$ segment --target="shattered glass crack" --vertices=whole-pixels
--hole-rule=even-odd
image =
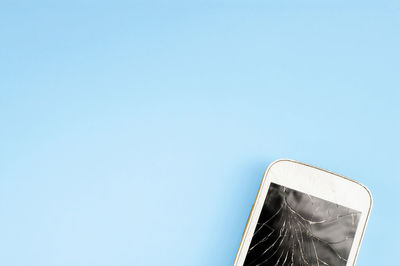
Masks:
[[[361,213],[345,207],[277,184],[271,183],[270,187],[259,218],[244,264],[246,266],[273,265],[315,265],[319,266],[328,265],[346,265]]]

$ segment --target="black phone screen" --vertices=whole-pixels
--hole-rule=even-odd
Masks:
[[[245,266],[266,265],[346,265],[361,213],[346,207],[313,196],[302,192],[273,183],[271,183],[254,233],[249,248],[244,264]]]

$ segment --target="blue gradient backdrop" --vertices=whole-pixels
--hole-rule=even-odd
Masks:
[[[0,264],[9,266],[166,265],[231,265],[264,170],[271,161],[283,157],[306,162],[356,179],[368,186],[374,195],[375,204],[359,257],[358,265],[395,265],[398,260],[399,219],[400,51],[400,6],[398,1],[266,1],[141,1],[137,2],[65,1],[1,1],[0,9]]]

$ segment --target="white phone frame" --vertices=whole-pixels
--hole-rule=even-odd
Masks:
[[[335,203],[361,212],[360,219],[349,255],[346,266],[350,266],[355,265],[356,259],[369,217],[373,201],[370,191],[363,185],[346,177],[306,164],[286,159],[281,159],[275,161],[268,166],[261,183],[255,202],[252,207],[242,238],[233,266],[242,266],[244,262],[253,235],[271,182]]]

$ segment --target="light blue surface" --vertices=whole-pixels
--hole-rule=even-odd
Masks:
[[[53,1],[1,2],[0,7],[0,251],[0,265],[14,266],[161,265],[231,265],[264,170],[269,163],[281,157],[303,161],[353,178],[370,187],[374,197],[374,208],[359,256],[358,265],[395,265],[398,260],[399,219],[400,51],[400,7],[398,1],[264,1],[209,1],[115,2],[107,4],[97,2]]]

